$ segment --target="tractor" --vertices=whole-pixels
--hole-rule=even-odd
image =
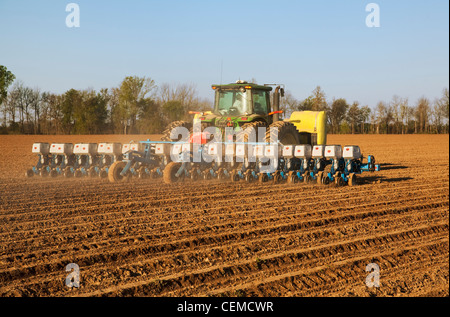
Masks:
[[[247,142],[249,134],[264,131],[264,136],[256,135],[256,140],[266,142],[271,140],[271,128],[275,128],[278,132],[278,141],[282,144],[309,144],[313,146],[317,144],[326,144],[326,112],[306,111],[293,112],[289,119],[280,120],[280,97],[284,97],[284,89],[282,85],[272,84],[260,85],[239,80],[235,83],[220,85],[212,85],[215,95],[214,110],[204,112],[189,112],[195,114],[193,122],[200,122],[202,131],[209,127],[214,127],[221,130],[222,136],[225,136],[225,128],[230,127],[237,131],[232,141]],[[162,141],[180,141],[169,136],[175,127],[184,127],[193,131],[193,124],[185,121],[175,121],[169,125],[163,133]],[[272,102],[270,96],[273,89]]]

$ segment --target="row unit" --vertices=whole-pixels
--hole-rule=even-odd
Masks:
[[[208,154],[212,156],[217,156],[223,154],[227,156],[246,157],[250,155],[257,157],[269,157],[300,158],[331,158],[360,159],[362,156],[359,146],[352,145],[341,147],[341,145],[287,145],[281,146],[261,144],[257,145],[241,144],[235,144],[209,143],[206,148]],[[33,143],[32,152],[45,155],[50,154],[87,154],[91,155],[106,154],[121,155],[131,150],[138,151],[143,151],[144,144],[140,143],[129,143],[125,144],[115,143],[80,143],[76,144],[66,143]],[[176,155],[186,151],[193,151],[195,146],[191,143],[177,143],[173,144],[165,143],[156,143],[154,147],[156,155]]]
[[[313,158],[331,158],[360,159],[362,156],[359,146],[353,146],[353,145],[341,147],[341,145],[318,145],[314,146],[308,145],[289,145],[281,146],[261,144],[260,145],[240,144],[228,143],[230,144],[214,143],[209,143],[206,148],[208,154],[212,156],[221,156],[223,153],[225,156],[246,157],[250,156],[261,157],[265,157],[304,158],[308,159]],[[177,143],[175,144],[155,144],[155,154],[160,155],[176,155],[186,151],[193,152],[195,146],[191,143]]]
[[[32,153],[43,154],[41,155],[56,154],[63,154],[67,155],[76,154],[86,154],[90,155],[105,154],[120,155],[125,153],[130,150],[141,151],[143,148],[143,144],[137,143],[129,143],[125,144],[115,143],[79,143],[75,144],[69,143],[55,143],[51,144],[47,143],[34,143],[32,149]]]

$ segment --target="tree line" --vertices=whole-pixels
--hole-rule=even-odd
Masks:
[[[148,134],[159,133],[171,122],[177,120],[191,120],[188,114],[189,110],[211,110],[212,104],[207,100],[199,97],[195,85],[191,84],[172,84],[164,83],[157,87],[154,81],[149,77],[127,76],[118,87],[106,88],[96,91],[92,89],[81,90],[71,89],[62,94],[57,94],[49,92],[41,92],[39,88],[27,87],[21,80],[15,80],[15,76],[3,66],[0,65],[0,123],[0,134]]]
[[[448,88],[444,88],[440,97],[432,101],[424,97],[419,98],[417,101],[411,104],[408,98],[402,98],[396,95],[389,101],[379,101],[374,109],[366,105],[362,106],[357,100],[350,104],[345,98],[334,98],[330,101],[326,101],[326,95],[319,85],[312,92],[310,96],[303,100],[296,99],[290,92],[286,92],[281,104],[281,106],[287,116],[294,111],[304,111],[308,110],[319,111],[327,110],[327,124],[329,133],[338,134],[356,133],[365,134],[410,134],[414,133],[441,134],[449,133],[449,93]]]
[[[212,104],[207,100],[199,97],[194,84],[172,84],[164,83],[158,86],[151,78],[134,76],[125,77],[118,87],[100,89],[96,91],[92,89],[81,90],[71,89],[62,94],[57,94],[28,87],[14,76],[5,66],[0,65],[0,134],[148,134],[161,133],[170,122],[178,120],[192,120],[192,116],[187,113],[191,110],[202,111],[212,109]],[[449,95],[448,88],[444,89],[440,97],[432,101],[424,97],[411,104],[408,99],[395,96],[389,102],[379,101],[374,109],[367,105],[361,106],[357,100],[350,104],[343,98],[334,98],[328,101],[321,87],[317,86],[307,98],[298,101],[288,90],[281,102],[280,108],[284,111],[284,117],[289,117],[291,112],[309,110],[318,111],[327,110],[328,131],[335,134],[344,133],[380,134],[449,133]]]

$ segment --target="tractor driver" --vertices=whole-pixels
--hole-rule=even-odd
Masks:
[[[237,112],[241,114],[244,113],[245,109],[245,106],[242,99],[243,99],[243,97],[241,93],[237,93],[236,95],[235,102],[233,104],[232,108],[235,108]]]

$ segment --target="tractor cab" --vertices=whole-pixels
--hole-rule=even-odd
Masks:
[[[212,113],[218,121],[228,121],[227,126],[238,126],[248,122],[257,121],[264,121],[269,126],[272,122],[271,113],[270,92],[272,91],[272,87],[268,86],[263,86],[252,83],[248,83],[244,81],[237,81],[236,83],[223,85],[212,85],[212,89],[215,90],[215,98],[214,109]]]
[[[248,116],[253,114],[266,115],[270,112],[270,95],[271,87],[257,85],[245,82],[238,82],[240,83],[226,85],[212,86],[212,88],[216,91],[215,99],[214,114],[221,116]]]

